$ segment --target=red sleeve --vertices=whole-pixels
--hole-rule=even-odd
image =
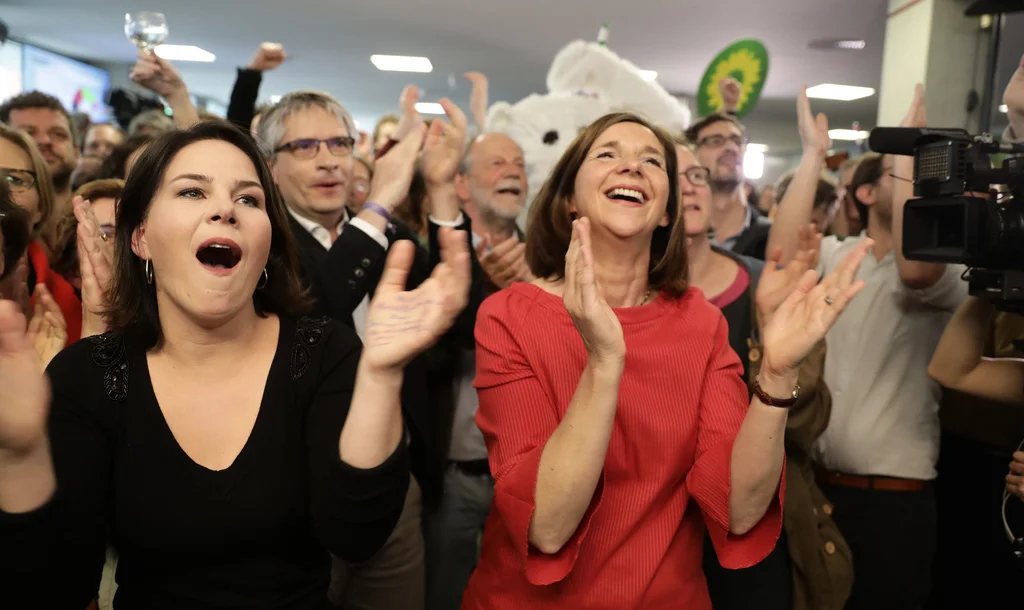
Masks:
[[[749,394],[743,378],[743,369],[738,357],[728,344],[728,329],[724,317],[719,316],[713,351],[707,367],[699,411],[698,433],[695,463],[687,477],[687,487],[702,509],[704,520],[721,565],[729,569],[739,569],[751,566],[763,560],[773,549],[780,535],[782,523],[782,501],[785,489],[785,463],[781,475],[778,497],[770,505],[765,515],[751,531],[739,537],[729,532],[729,501],[731,474],[731,455],[735,439],[749,406]]]
[[[475,330],[477,345],[477,372],[474,384],[478,388],[479,404],[477,422],[486,439],[491,471],[495,477],[494,507],[505,527],[514,549],[525,565],[526,579],[533,585],[549,585],[563,580],[572,570],[600,499],[603,486],[603,474],[599,481],[590,505],[575,533],[558,553],[547,555],[532,547],[528,542],[529,528],[535,505],[535,494],[540,460],[545,444],[560,423],[558,412],[515,338],[513,315],[508,305],[508,293],[500,292],[486,301],[479,310]]]

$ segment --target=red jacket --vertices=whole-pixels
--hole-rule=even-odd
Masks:
[[[29,246],[27,251],[30,264],[34,270],[37,284],[45,284],[61,310],[67,327],[67,346],[80,339],[82,328],[82,303],[75,291],[74,287],[59,274],[51,270],[47,254],[38,241],[33,241]],[[34,308],[35,302],[34,295],[31,301]]]

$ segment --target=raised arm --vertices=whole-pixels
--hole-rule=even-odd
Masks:
[[[946,268],[946,264],[911,261],[905,258],[902,245],[904,208],[908,200],[913,199],[913,157],[904,155],[892,156],[893,189],[892,196],[892,243],[900,280],[910,289],[922,289],[930,287],[940,280]],[[923,87],[918,83],[909,111],[899,126],[922,128],[927,127],[927,121]]]
[[[781,250],[780,264],[786,264],[794,257],[800,245],[799,236],[799,229],[810,223],[816,190],[824,161],[831,144],[828,134],[828,118],[823,114],[813,115],[805,86],[798,97],[797,104],[798,125],[803,148],[803,153],[800,164],[782,200],[778,206],[769,235],[767,250],[771,252],[777,248]]]
[[[972,296],[967,299],[957,311],[945,329],[928,369],[929,376],[945,387],[976,396],[1001,402],[1017,404],[1024,403],[1024,361],[1010,358],[990,359],[984,358],[985,345],[996,312],[992,304],[982,298]]]
[[[55,388],[51,402],[46,380],[25,334],[25,322],[10,301],[0,301],[0,537],[4,546],[0,558],[5,608],[84,608],[97,596],[107,539],[106,518],[110,493],[112,412],[102,409],[110,403],[103,393],[89,352],[92,344],[80,343],[57,355],[47,372]],[[52,405],[47,423],[47,403]]]
[[[153,52],[139,50],[137,62],[131,71],[130,78],[144,87],[160,95],[165,99],[172,110],[175,124],[179,129],[187,129],[199,121],[198,113],[192,101],[186,85],[177,69],[168,61],[161,58]]]

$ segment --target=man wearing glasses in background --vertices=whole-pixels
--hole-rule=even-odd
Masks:
[[[382,275],[386,254],[392,244],[401,239],[415,240],[407,227],[390,216],[401,200],[380,199],[373,191],[357,216],[350,216],[347,206],[353,174],[354,122],[349,113],[330,95],[309,91],[290,92],[260,117],[257,140],[266,147],[273,176],[287,206],[303,272],[320,313],[347,322],[363,339],[369,302]],[[386,546],[371,559],[355,565],[334,559],[330,599],[339,608],[422,608],[424,593],[424,581],[421,484],[426,493],[438,485],[443,466],[436,463],[425,371],[416,360],[406,368],[402,391],[402,407],[411,444],[413,474],[403,512]],[[429,261],[424,250],[418,248],[406,282],[412,289],[429,276]]]
[[[744,128],[736,117],[727,113],[714,113],[705,117],[686,130],[686,139],[694,144],[697,157],[701,165],[711,170],[710,184],[712,191],[711,223],[715,245],[742,255],[764,260],[768,235],[771,223],[762,213],[749,204],[744,187],[745,179],[743,165],[747,141]]]

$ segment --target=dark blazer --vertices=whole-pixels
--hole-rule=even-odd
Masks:
[[[290,215],[290,225],[297,245],[303,278],[314,300],[315,315],[324,315],[353,326],[352,313],[367,295],[372,297],[381,278],[387,253],[378,242],[361,230],[349,227],[342,232],[329,250],[325,250],[321,244]],[[437,445],[436,420],[432,412],[427,380],[427,360],[421,355],[406,367],[402,390],[402,409],[411,437],[412,470],[422,488],[425,505],[439,501],[445,462],[438,457],[444,453]],[[428,254],[418,246],[407,280],[407,289],[414,289],[428,278],[432,268]],[[403,238],[416,242],[412,233],[403,222],[395,220],[385,233],[390,246]]]

